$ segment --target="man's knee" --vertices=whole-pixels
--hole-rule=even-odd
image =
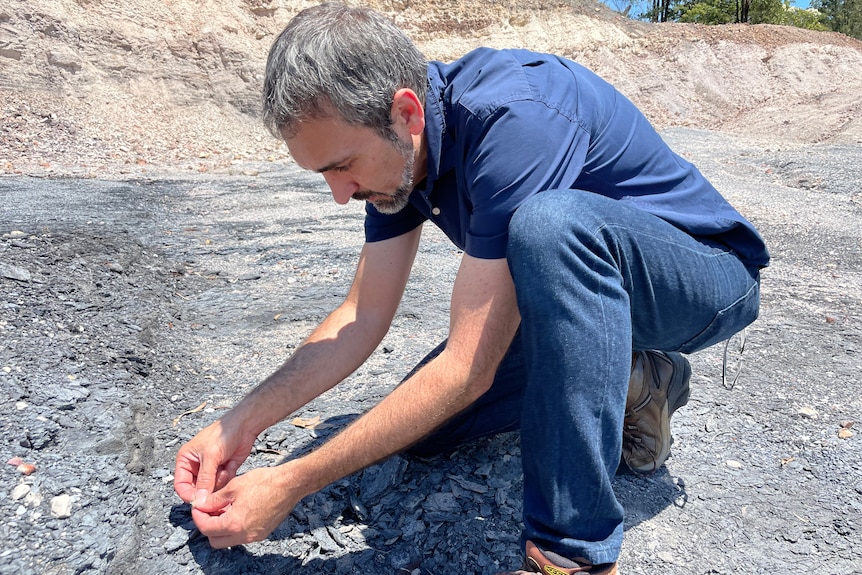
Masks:
[[[531,197],[518,208],[513,215],[509,225],[509,251],[510,256],[518,257],[522,255],[530,258],[530,252],[542,249],[541,246],[554,243],[558,238],[563,228],[560,224],[560,196],[564,192],[558,191],[547,191]]]
[[[591,193],[578,190],[552,190],[533,195],[516,210],[509,224],[509,238],[508,253],[510,258],[531,258],[538,254],[548,254],[548,250],[565,246],[593,237],[613,213],[614,200]]]

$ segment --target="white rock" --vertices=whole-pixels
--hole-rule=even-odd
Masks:
[[[167,552],[171,553],[181,548],[187,544],[189,539],[189,532],[177,526],[172,534],[164,544],[164,547]]]
[[[734,460],[727,460],[726,462],[726,466],[732,469],[741,469],[743,468],[743,464],[741,462]]]
[[[52,498],[50,505],[52,516],[59,518],[67,518],[71,516],[72,505],[71,496],[67,494],[63,494]]]
[[[811,419],[817,419],[818,415],[817,411],[810,407],[802,407],[798,410],[798,414],[803,417]]]
[[[32,507],[37,507],[41,505],[43,501],[41,494],[35,491],[31,491],[27,493],[24,499],[24,504],[28,505]]]
[[[20,484],[14,488],[11,493],[11,496],[14,501],[17,501],[25,497],[30,491],[30,486],[26,484]]]

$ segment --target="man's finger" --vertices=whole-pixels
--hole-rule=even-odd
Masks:
[[[198,472],[194,486],[194,497],[191,502],[194,507],[203,507],[208,506],[208,499],[216,487],[216,478],[219,462],[200,454],[199,457],[199,467]]]
[[[233,494],[224,490],[220,490],[210,494],[203,500],[196,499],[193,503],[193,508],[210,516],[216,517],[225,513],[233,503],[234,499]]]
[[[189,503],[194,499],[194,477],[192,473],[186,470],[176,467],[175,472],[174,489],[177,494],[184,502]]]
[[[245,542],[239,538],[235,536],[215,536],[209,538],[209,542],[211,546],[216,549],[223,549],[242,544]]]
[[[226,485],[236,476],[236,472],[239,467],[239,464],[235,464],[230,460],[225,466],[217,471],[216,476],[216,482],[214,491],[218,491]]]
[[[203,512],[195,508],[192,511],[192,515],[195,522],[201,533],[208,537],[212,547],[217,548],[224,548],[241,544],[247,542],[243,534],[235,532],[230,525],[231,519],[230,514],[226,512],[221,514],[215,515]]]

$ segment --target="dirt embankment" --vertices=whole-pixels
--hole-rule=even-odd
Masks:
[[[285,159],[287,151],[263,131],[257,119],[258,95],[265,55],[275,35],[295,12],[311,3],[294,0],[259,0],[198,2],[125,0],[58,0],[48,3],[8,0],[0,10],[0,173],[12,174],[97,176],[124,173],[240,171],[242,162]],[[862,143],[862,43],[842,35],[771,26],[652,25],[630,21],[593,2],[503,0],[499,2],[424,0],[411,1],[374,0],[368,3],[386,12],[411,35],[430,59],[450,60],[476,46],[523,47],[563,54],[582,62],[610,80],[639,105],[659,128],[678,126],[715,129],[789,143]]]

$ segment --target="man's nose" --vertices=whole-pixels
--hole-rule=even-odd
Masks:
[[[334,200],[339,204],[347,204],[351,197],[359,188],[358,184],[349,176],[329,172],[324,174],[324,177],[331,190]]]

